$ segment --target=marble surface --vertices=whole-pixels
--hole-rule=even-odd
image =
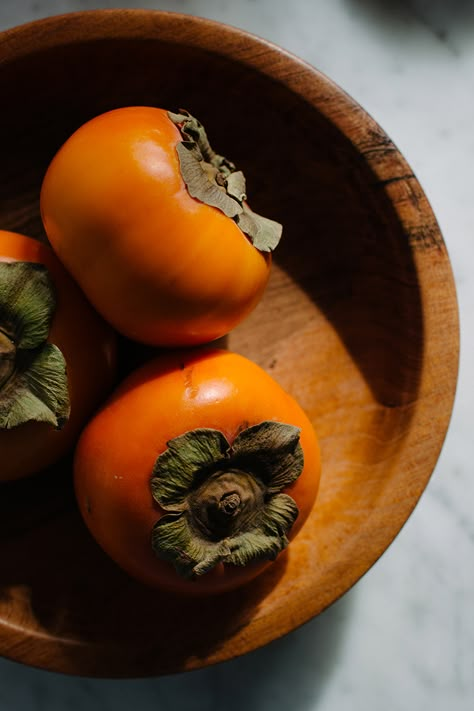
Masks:
[[[204,16],[247,29],[290,50],[328,74],[371,113],[400,148],[420,180],[438,218],[448,246],[457,283],[462,332],[461,366],[457,397],[450,430],[433,477],[416,510],[392,546],[356,587],[322,615],[288,636],[241,659],[188,674],[156,679],[115,681],[79,679],[26,668],[6,660],[0,660],[0,709],[30,711],[70,709],[185,709],[189,711],[237,710],[352,711],[467,711],[474,708],[474,450],[472,431],[474,395],[474,186],[472,171],[474,152],[474,5],[468,0],[244,0],[185,0],[145,2],[95,2],[91,0],[0,0],[0,29],[52,14],[101,7],[143,7],[178,11]]]

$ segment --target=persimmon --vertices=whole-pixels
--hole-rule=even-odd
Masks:
[[[9,481],[35,474],[57,461],[73,447],[86,420],[110,391],[115,374],[115,333],[96,313],[47,245],[23,235],[0,230],[0,481]]]
[[[53,157],[43,180],[40,203],[43,224],[52,247],[97,310],[125,337],[151,345],[166,346],[185,346],[203,344],[225,335],[253,310],[261,298],[269,277],[271,254],[281,234],[281,225],[252,212],[247,202],[244,176],[231,162],[213,151],[201,123],[187,113],[176,114],[160,108],[138,106],[115,109],[91,119],[72,134]]]
[[[318,441],[313,426],[297,402],[269,374],[247,358],[232,352],[210,348],[165,353],[144,365],[123,381],[81,434],[75,456],[74,473],[77,502],[87,527],[103,550],[131,576],[152,587],[187,594],[210,594],[232,589],[253,579],[281,553],[305,523],[316,497],[320,475],[320,455]]]

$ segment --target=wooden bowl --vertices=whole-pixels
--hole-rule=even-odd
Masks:
[[[39,188],[48,163],[63,141],[85,120],[114,107],[141,104],[188,109],[205,123],[216,149],[226,153],[246,171],[253,208],[285,224],[266,296],[251,317],[228,336],[227,345],[261,364],[298,399],[314,423],[322,444],[323,474],[320,495],[311,518],[287,552],[260,579],[237,592],[199,601],[180,599],[146,589],[130,579],[105,556],[87,532],[75,508],[68,462],[35,480],[2,487],[0,528],[0,653],[15,660],[56,671],[93,676],[148,676],[196,668],[239,655],[266,643],[312,618],[349,589],[383,553],[409,516],[429,480],[448,427],[457,377],[458,327],[455,289],[445,244],[424,193],[402,156],[377,124],[356,103],[318,71],[279,48],[236,29],[188,16],[140,10],[87,12],[46,19],[1,33],[0,42],[1,150],[0,227],[44,238],[38,210]]]

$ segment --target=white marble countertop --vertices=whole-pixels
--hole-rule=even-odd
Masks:
[[[474,708],[474,437],[472,433],[474,394],[474,272],[474,183],[472,176],[474,150],[474,5],[467,0],[160,0],[139,3],[85,0],[0,0],[0,29],[56,13],[101,7],[144,7],[196,14],[241,27],[281,45],[325,72],[368,110],[402,151],[417,175],[435,211],[447,243],[457,283],[462,333],[461,367],[457,397],[449,434],[433,477],[416,510],[391,547],[354,589],[319,617],[283,639],[244,657],[218,666],[182,675],[155,679],[116,681],[81,679],[31,669],[0,659],[0,709],[29,711],[73,709],[171,709],[193,711],[272,709],[276,711],[469,711]]]

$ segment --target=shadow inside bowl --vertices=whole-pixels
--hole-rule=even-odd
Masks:
[[[210,658],[250,621],[261,601],[270,593],[284,572],[288,558],[285,554],[253,583],[234,591],[214,597],[182,597],[150,589],[129,578],[99,548],[86,529],[76,509],[71,478],[64,461],[63,467],[32,479],[4,486],[2,490],[0,540],[0,613],[6,639],[13,630],[9,629],[8,618],[15,617],[17,631],[28,631],[31,637],[26,645],[41,641],[45,648],[42,659],[45,664],[51,647],[53,651],[58,641],[62,643],[62,669],[91,676],[104,674],[104,667],[110,670],[109,676],[146,676],[198,666],[201,660]],[[12,649],[19,644],[12,637]]]
[[[416,396],[423,351],[422,311],[413,256],[413,235],[408,240],[392,203],[365,160],[371,150],[396,151],[388,141],[368,147],[361,153],[317,109],[281,84],[240,63],[216,55],[192,47],[142,40],[108,40],[58,47],[38,53],[33,64],[27,57],[1,68],[0,92],[6,105],[15,106],[15,112],[2,112],[1,123],[2,180],[0,184],[0,227],[44,238],[38,207],[39,187],[50,159],[70,134],[86,120],[104,111],[121,106],[141,104],[188,109],[204,122],[217,150],[229,155],[246,173],[252,207],[284,224],[284,237],[275,258],[333,324],[380,404],[392,407],[412,401]],[[288,323],[281,318],[272,322],[272,328],[289,329]],[[417,202],[416,190],[405,198]],[[438,248],[437,242],[423,246]]]

